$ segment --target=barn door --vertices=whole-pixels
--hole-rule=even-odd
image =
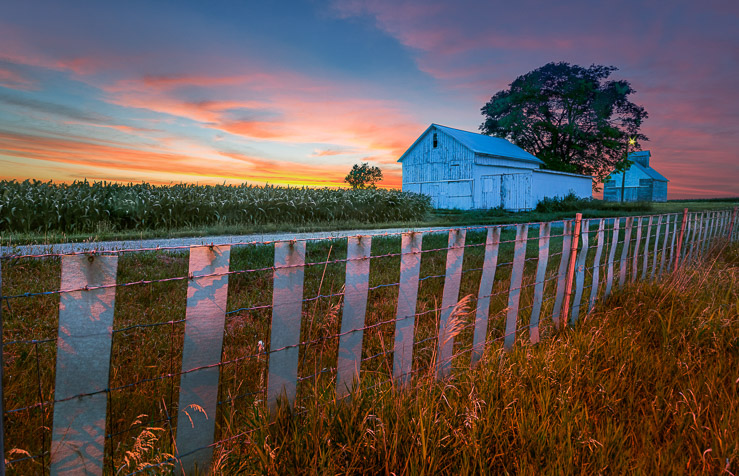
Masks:
[[[507,210],[521,210],[531,208],[528,204],[528,198],[530,194],[530,174],[506,174],[502,176],[501,189],[502,207]]]
[[[497,207],[501,205],[501,175],[481,175],[482,195],[482,208],[488,209]]]
[[[442,204],[440,187],[439,183],[422,183],[421,186],[421,193],[425,194],[431,197],[432,201],[432,206],[436,208],[444,208],[444,205]]]

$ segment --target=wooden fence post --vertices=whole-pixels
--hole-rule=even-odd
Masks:
[[[574,301],[571,307],[572,309],[570,320],[570,324],[574,326],[576,324],[580,311],[581,306],[585,275],[585,269],[588,251],[588,240],[590,224],[593,220],[586,220],[581,223],[580,234],[582,246],[577,260],[575,278],[575,294]]]
[[[501,230],[500,226],[493,228],[488,228],[485,248],[484,263],[479,288],[476,309],[476,313],[473,338],[473,348],[471,358],[471,366],[474,366],[477,361],[481,358],[485,348],[487,334],[490,299],[496,271]]]
[[[568,318],[570,310],[570,300],[572,292],[573,281],[576,263],[577,248],[579,240],[582,217],[582,213],[576,213],[574,228],[572,234],[573,237],[571,243],[570,255],[566,280],[565,285],[565,296],[560,324],[564,325],[568,322]]]
[[[441,379],[449,374],[452,362],[454,337],[450,328],[450,319],[455,307],[459,300],[459,294],[464,253],[464,247],[466,235],[466,229],[456,229],[449,232],[446,266],[445,277],[442,300],[442,309],[440,310],[437,349],[437,378]]]
[[[552,320],[557,328],[560,324],[560,319],[566,287],[566,278],[568,266],[570,243],[571,244],[573,220],[564,220],[563,224],[562,243],[562,250],[560,254],[560,261],[558,269],[555,300],[552,311]]]
[[[528,234],[528,225],[524,224],[518,224],[515,241],[514,258],[510,281],[509,295],[506,320],[504,340],[504,350],[510,350],[515,342],[517,321],[520,298],[521,287],[524,268]]]
[[[733,232],[736,221],[737,213],[739,207],[734,207],[729,227],[728,236],[729,243],[733,241]]]
[[[619,278],[618,287],[621,288],[624,286],[626,280],[627,270],[628,267],[627,262],[628,254],[630,246],[633,222],[633,217],[627,217],[626,219],[625,232],[619,268]]]
[[[599,222],[597,234],[597,245],[596,252],[593,264],[592,273],[591,291],[588,308],[588,313],[592,312],[597,298],[599,287],[600,264],[604,242],[604,219],[600,219]]]
[[[633,256],[633,264],[632,269],[631,282],[635,282],[638,276],[638,264],[639,252],[641,244],[642,236],[642,228],[641,224],[642,220],[642,217],[637,217],[637,231],[636,235],[635,246]]]
[[[371,244],[372,236],[356,236],[347,238],[347,253],[344,301],[342,316],[337,363],[337,375],[336,392],[338,398],[348,395],[359,379],[361,364],[362,345],[368,294],[368,285],[370,266]]]
[[[178,474],[192,474],[197,469],[204,472],[208,470],[212,461],[217,413],[220,369],[218,365],[222,357],[223,340],[228,289],[228,274],[230,263],[230,245],[212,246],[191,246],[189,253],[189,275],[186,306],[184,340],[183,344],[176,439],[176,449],[179,462]]]
[[[59,316],[54,397],[50,474],[102,474],[106,431],[106,418],[116,287],[118,255],[100,256],[91,253],[62,256],[59,308]]]
[[[539,250],[536,275],[535,281],[534,298],[530,320],[530,340],[532,344],[538,343],[540,339],[539,328],[540,317],[546,280],[546,270],[548,262],[551,223],[540,223],[539,230]]]
[[[305,264],[306,241],[282,242],[274,243],[273,299],[272,306],[272,319],[270,333],[270,348],[267,385],[267,405],[273,415],[280,398],[284,397],[292,408],[296,396],[301,322]]]
[[[614,260],[618,242],[620,223],[620,218],[614,218],[612,231],[610,248],[608,254],[606,280],[606,286],[604,294],[604,298],[606,298],[610,295],[612,287],[614,275]]]
[[[410,382],[412,366],[414,335],[414,328],[419,280],[423,234],[419,232],[402,233],[401,242],[401,262],[399,290],[396,315],[393,363],[393,378],[397,380],[403,385]]]

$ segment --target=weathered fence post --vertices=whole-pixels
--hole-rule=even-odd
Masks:
[[[631,282],[635,282],[638,276],[638,264],[639,252],[641,244],[642,236],[642,228],[641,224],[642,220],[642,217],[637,217],[637,231],[636,235],[635,246],[632,261],[633,259]]]
[[[591,220],[586,220],[582,222],[580,229],[580,235],[582,243],[581,249],[577,261],[575,277],[575,295],[571,313],[570,324],[574,326],[579,316],[584,286],[585,272],[588,250],[588,243],[589,229]]]
[[[474,366],[477,361],[481,358],[484,351],[487,334],[488,320],[490,299],[496,271],[501,230],[500,226],[493,228],[488,228],[485,249],[483,269],[479,287],[474,328],[473,347],[471,358],[471,366]]]
[[[674,214],[673,227],[671,237],[670,253],[669,258],[667,264],[667,272],[674,271],[674,268],[671,268],[675,254],[675,247],[677,231],[678,214]]]
[[[659,214],[656,226],[653,248],[652,264],[650,274],[650,279],[654,279],[657,268],[659,250],[659,246],[660,230],[663,216]]]
[[[620,218],[614,218],[610,247],[608,255],[607,269],[606,282],[606,286],[604,294],[604,298],[606,298],[610,295],[612,287],[614,275],[614,260],[618,242],[620,223]]]
[[[418,292],[423,233],[417,232],[402,233],[401,242],[401,262],[399,292],[397,305],[394,347],[393,378],[400,381],[401,385],[409,383],[411,377],[414,337],[414,327]]]
[[[348,394],[359,380],[361,361],[363,334],[368,296],[368,284],[370,268],[371,236],[357,236],[347,238],[347,259],[346,264],[344,302],[341,325],[337,363],[337,374],[336,393],[339,398]]]
[[[271,413],[275,410],[279,399],[283,396],[292,407],[296,395],[301,321],[305,263],[306,241],[292,241],[290,242],[276,242],[274,248],[273,290],[272,319],[270,333],[270,348],[267,385],[267,403]]]
[[[179,398],[176,443],[181,473],[191,474],[197,470],[204,472],[208,470],[212,461],[216,422],[220,370],[217,365],[221,360],[228,287],[228,273],[230,265],[230,245],[212,246],[191,246],[189,254],[189,279],[188,283]]]
[[[440,315],[437,348],[437,378],[441,379],[450,373],[453,354],[454,337],[450,328],[450,318],[459,299],[459,293],[464,253],[464,247],[466,235],[466,229],[456,229],[449,232],[445,277]]]
[[[118,256],[101,256],[90,253],[62,257],[56,366],[54,397],[50,474],[102,474],[106,431],[106,419],[115,299]]]
[[[736,221],[737,216],[737,212],[739,208],[739,207],[734,207],[732,215],[730,222],[728,234],[728,238],[729,242],[733,242],[733,232]]]
[[[644,247],[643,262],[642,277],[642,281],[647,279],[648,266],[649,252],[649,248],[651,237],[652,228],[653,220],[653,216],[650,216],[649,218],[646,235],[646,239]]]
[[[632,229],[633,223],[633,217],[626,217],[626,223],[625,234],[619,268],[619,280],[618,287],[621,288],[624,286],[626,280],[627,270],[628,267],[627,262],[628,254],[630,246]]]
[[[562,250],[560,254],[560,261],[558,269],[558,274],[555,300],[552,312],[552,320],[555,326],[559,326],[566,285],[566,278],[568,266],[570,243],[571,244],[573,220],[566,220],[563,222],[562,245]]]
[[[582,213],[577,213],[575,219],[574,228],[572,234],[570,253],[566,280],[565,285],[565,296],[561,319],[562,326],[567,323],[570,310],[570,303],[575,269],[576,265],[577,247],[578,247],[582,217]],[[563,249],[563,254],[566,252]]]
[[[538,343],[540,339],[539,326],[540,316],[546,280],[546,270],[548,262],[551,223],[540,223],[539,230],[539,249],[534,294],[534,298],[530,320],[530,340],[532,344]]]
[[[504,340],[504,350],[510,350],[515,343],[517,322],[521,288],[524,269],[528,232],[528,225],[524,224],[518,224],[515,242],[514,258],[511,275],[509,295]]]
[[[599,222],[597,234],[597,246],[592,271],[591,291],[588,308],[588,313],[592,312],[594,308],[598,293],[599,287],[600,264],[604,242],[604,219],[600,219]]]

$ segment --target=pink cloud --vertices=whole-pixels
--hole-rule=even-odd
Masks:
[[[16,71],[7,67],[3,67],[0,63],[0,86],[12,89],[21,90],[31,90],[36,89],[37,85],[36,81],[34,81],[22,75]]]

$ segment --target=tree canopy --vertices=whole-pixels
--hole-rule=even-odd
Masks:
[[[610,173],[627,169],[626,151],[640,149],[639,142],[649,140],[639,130],[647,114],[644,108],[631,102],[628,97],[635,92],[628,81],[607,79],[617,68],[611,66],[593,65],[587,68],[563,62],[547,64],[515,79],[507,90],[499,91],[480,109],[485,119],[479,128],[483,133],[505,138],[542,160],[546,169],[593,175],[599,183]],[[634,145],[628,146],[630,137]]]
[[[366,162],[361,164],[354,164],[349,174],[345,177],[344,181],[350,184],[353,189],[361,189],[368,188],[372,189],[376,188],[376,182],[382,181],[383,177],[382,172],[379,167],[371,166]]]

